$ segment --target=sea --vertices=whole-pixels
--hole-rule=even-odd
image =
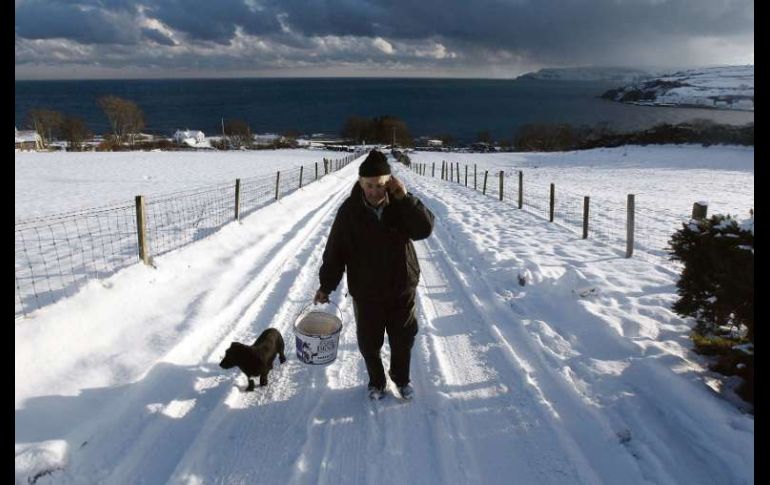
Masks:
[[[96,102],[101,96],[112,95],[134,101],[144,113],[145,133],[169,137],[178,129],[202,130],[207,137],[221,134],[223,122],[236,119],[246,121],[254,133],[297,133],[307,136],[336,137],[349,117],[394,116],[404,121],[412,137],[452,136],[459,143],[473,142],[485,131],[495,140],[511,139],[521,125],[531,123],[566,123],[576,126],[608,126],[618,131],[641,129],[661,123],[675,123],[704,118],[723,124],[741,125],[755,121],[753,112],[692,108],[636,106],[600,99],[601,94],[608,89],[619,87],[617,83],[600,81],[563,81],[528,79],[499,80],[483,79],[267,78],[236,79],[91,80],[15,81],[15,126],[20,129],[28,127],[27,118],[30,110],[44,108],[81,118],[95,135],[109,132],[107,118]]]

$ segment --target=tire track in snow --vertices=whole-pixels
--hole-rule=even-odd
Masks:
[[[632,339],[625,338],[597,320],[594,332],[586,335],[569,333],[570,343],[560,347],[557,335],[547,335],[555,329],[568,329],[570,320],[586,313],[580,306],[558,298],[560,293],[537,291],[527,298],[502,302],[491,282],[478,275],[473,263],[480,257],[471,247],[456,238],[456,228],[447,223],[443,240],[463,282],[481,282],[490,295],[499,315],[510,314],[525,325],[497,325],[491,328],[514,360],[520,360],[550,406],[558,415],[566,438],[573,443],[602,479],[615,481],[625,474],[624,481],[634,483],[684,483],[694,479],[701,483],[721,483],[735,475],[734,469],[742,462],[749,468],[754,461],[723,450],[715,452],[711,435],[719,432],[698,425],[687,413],[687,400],[700,393],[707,394],[706,390],[685,382],[677,383],[676,373],[649,359],[644,347],[637,348]],[[434,200],[445,214],[458,207],[457,201],[467,199],[466,205],[478,203],[480,213],[498,217],[500,203],[457,185],[416,177],[409,179]],[[552,240],[551,228],[520,211],[504,208],[505,228],[521,228],[534,239]],[[585,351],[588,356],[616,360],[629,367],[624,371],[624,377],[612,382],[597,380],[593,371],[585,374],[585,360],[578,355]],[[560,244],[552,248],[565,265],[595,260],[605,247],[587,247],[566,253]],[[656,262],[622,261],[625,266],[632,264],[650,267],[663,274],[670,274],[670,269]],[[717,412],[719,404],[704,397],[702,413]],[[625,394],[634,395],[630,402],[621,397]],[[682,360],[672,353],[668,359]],[[574,348],[578,357],[568,355]],[[577,374],[571,366],[584,371]],[[690,437],[684,442],[680,441],[682,436]],[[439,190],[435,184],[445,184]],[[644,387],[637,382],[649,382]],[[618,448],[626,452],[619,456]]]
[[[293,287],[287,276],[296,276],[307,264],[289,264],[301,252],[306,259],[314,255],[315,247],[328,231],[334,211],[347,194],[351,185],[345,181],[316,208],[312,208],[304,220],[294,225],[293,237],[279,240],[276,248],[271,248],[269,265],[256,274],[255,282],[230,299],[227,310],[240,317],[235,324],[225,325],[228,331],[205,331],[189,335],[165,356],[168,362],[161,362],[122,395],[119,400],[93,422],[99,424],[89,436],[89,446],[73,457],[70,473],[76,476],[101,476],[105,479],[133,481],[142,479],[161,480],[171,474],[196,442],[200,442],[200,433],[230,405],[245,408],[288,399],[286,387],[280,382],[300,370],[296,359],[292,366],[293,334],[285,317],[278,326],[287,341],[287,365],[279,366],[270,374],[271,385],[261,393],[238,396],[228,384],[231,379],[221,379],[222,371],[216,366],[219,356],[215,353],[209,356],[209,364],[180,366],[178,360],[198,360],[198,355],[215,347],[230,344],[221,341],[222,335],[243,333],[250,329],[255,335],[275,322],[259,318],[260,310],[276,310],[276,300],[285,299],[275,295]],[[250,271],[248,264],[240,265],[234,258],[230,271],[248,275]],[[248,253],[244,258],[261,266],[263,258]],[[285,310],[287,305],[297,305],[296,301],[284,301],[277,311]],[[311,286],[309,281],[300,291],[308,298]],[[341,180],[344,172],[335,174]]]
[[[281,331],[286,344],[287,362],[276,367],[271,373],[269,386],[265,389],[258,388],[255,393],[242,394],[233,388],[215,416],[209,419],[188,453],[179,463],[172,479],[208,474],[207,466],[201,467],[201,459],[214,455],[224,471],[219,475],[235,481],[259,481],[262,470],[280,468],[287,475],[293,466],[305,467],[307,463],[300,450],[313,424],[314,411],[322,402],[322,391],[328,387],[324,366],[307,366],[298,362],[294,353],[293,321],[298,312],[306,305],[317,287],[317,270],[320,265],[321,253],[317,248],[322,247],[337,208],[349,192],[351,184],[345,182],[339,192],[316,213],[323,213],[312,218],[319,222],[310,230],[296,234],[284,248],[289,254],[285,261],[280,261],[258,272],[267,279],[268,284],[244,315],[255,315],[246,318],[234,333],[251,331],[252,338],[260,333],[263,328],[271,325]],[[230,441],[226,450],[212,450],[212,442],[220,441],[224,433]],[[296,418],[290,420],[290,426],[285,427],[287,414]],[[230,338],[222,343],[222,351],[228,345]],[[240,374],[238,379],[245,383],[245,379]],[[276,278],[276,268],[281,272]],[[343,328],[343,335],[350,331]],[[286,477],[275,479],[282,482]],[[210,358],[218,357],[215,352]]]
[[[467,261],[471,257],[466,246],[461,250],[439,216],[433,237],[424,242],[430,253],[429,261],[435,260],[442,277],[438,280],[457,293],[455,297],[464,301],[461,307],[466,315],[479,323],[477,328],[457,326],[458,333],[472,334],[480,328],[486,329],[491,342],[486,342],[478,347],[496,347],[499,351],[496,356],[487,350],[488,365],[501,369],[508,368],[514,372],[503,372],[504,376],[516,375],[519,382],[510,384],[510,392],[503,395],[512,407],[527,415],[514,418],[544,425],[538,436],[531,429],[524,438],[532,441],[525,447],[511,442],[510,447],[531,458],[519,470],[543,461],[540,456],[545,455],[550,457],[542,471],[532,467],[538,481],[550,481],[562,474],[568,474],[570,482],[593,483],[618,479],[629,481],[628,472],[639,468],[619,447],[607,422],[572,396],[557,374],[542,361],[529,335],[521,327],[520,319],[525,315],[530,316],[528,307],[519,307],[512,310],[499,299],[493,289],[473,268]],[[444,194],[419,181],[416,185],[424,202],[437,207],[451,207],[457,202],[444,200]],[[610,450],[617,459],[597,458],[591,452],[600,449]],[[451,358],[444,358],[444,367],[452,368]],[[486,340],[476,333],[474,340]],[[412,177],[405,175],[412,188]],[[500,417],[511,420],[513,414]],[[639,482],[646,481],[640,477]]]
[[[569,445],[565,444],[550,422],[549,411],[543,409],[543,399],[522,383],[527,379],[519,369],[507,370],[513,367],[503,348],[488,328],[490,321],[478,308],[485,308],[475,295],[468,294],[464,282],[454,274],[441,244],[439,231],[419,248],[419,253],[424,254],[421,264],[425,289],[420,297],[429,325],[430,354],[435,361],[434,381],[438,383],[438,394],[442,396],[451,420],[448,427],[458,431],[463,447],[457,450],[464,456],[458,458],[470,483],[507,483],[514,477],[524,483],[599,483],[590,474],[582,473],[566,451]],[[506,380],[512,376],[518,377],[514,382]]]

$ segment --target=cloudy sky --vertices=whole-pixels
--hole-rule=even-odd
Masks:
[[[400,76],[510,78],[545,67],[600,66],[650,67],[689,67],[754,63],[754,1],[748,0],[142,0],[15,0],[15,79],[301,76]]]

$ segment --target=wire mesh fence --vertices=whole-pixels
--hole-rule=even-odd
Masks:
[[[15,312],[16,317],[72,294],[89,280],[103,278],[137,261],[136,216],[133,204],[116,207],[108,207],[19,222],[15,224],[15,291],[16,295]]]
[[[15,223],[15,317],[19,318],[60,299],[72,295],[89,281],[103,279],[139,261],[137,215],[137,203],[96,208],[20,221]],[[235,219],[236,191],[234,181],[190,190],[167,193],[148,199],[145,204],[147,253],[150,257],[159,256],[211,235]],[[240,217],[244,217],[262,207],[301,188],[331,172],[342,169],[359,156],[361,152],[354,152],[338,159],[308,164],[271,175],[240,179]]]
[[[585,221],[586,196],[554,186],[553,209],[553,222],[583,238],[584,225],[587,221],[587,237],[625,251],[628,240],[629,213],[627,201],[591,196],[588,201],[588,217]],[[672,234],[681,228],[683,223],[688,221],[691,215],[688,207],[682,207],[677,211],[657,208],[653,210],[644,206],[644,199],[635,196],[633,224],[633,250],[658,258],[668,258],[668,242]],[[500,198],[500,169],[491,169],[475,165],[459,165],[461,177],[457,177],[458,167],[450,169],[454,162],[448,162],[429,164],[414,164],[413,171],[424,176],[442,179],[447,182],[460,184],[484,193],[489,197]],[[503,201],[518,208],[520,196],[522,209],[545,219],[551,219],[551,185],[530,181],[523,175],[523,188],[520,195],[519,170],[503,170]],[[467,170],[467,183],[465,174]]]
[[[221,184],[212,187],[187,193],[179,193],[148,200],[146,207],[147,219],[147,234],[150,245],[147,251],[152,257],[162,255],[212,234],[226,224],[234,220],[234,184]]]

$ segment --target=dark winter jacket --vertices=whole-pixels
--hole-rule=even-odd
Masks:
[[[320,289],[328,294],[335,290],[346,270],[349,293],[355,298],[361,300],[382,300],[399,296],[415,289],[419,281],[420,269],[412,241],[427,238],[433,230],[434,216],[420,200],[408,193],[400,200],[390,197],[390,203],[383,209],[380,221],[373,211],[365,205],[362,187],[356,182],[349,196],[339,208],[327,242],[320,271]]]

